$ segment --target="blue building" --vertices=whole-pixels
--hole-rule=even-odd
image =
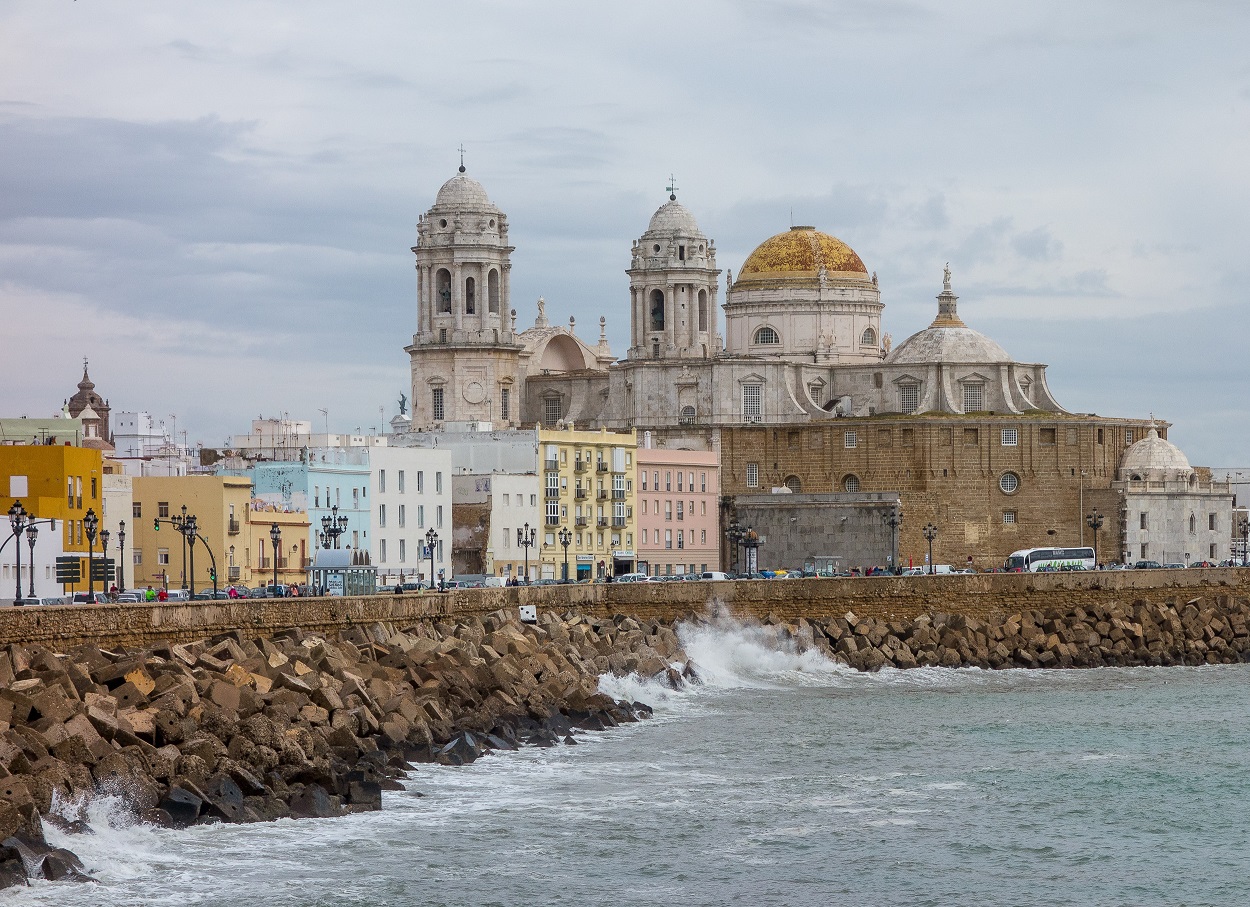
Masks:
[[[307,450],[298,462],[258,462],[245,469],[222,469],[221,474],[247,477],[253,481],[253,510],[306,511],[310,522],[308,546],[311,551],[321,547],[322,520],[346,517],[346,526],[338,541],[338,547],[369,551],[370,547],[371,509],[370,499],[370,469],[367,448],[324,448]]]

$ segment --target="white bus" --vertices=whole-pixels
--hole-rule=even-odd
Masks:
[[[1092,570],[1096,567],[1093,547],[1076,547],[1074,548],[1036,548],[1017,551],[1010,554],[1004,565],[1005,572],[1022,572]]]

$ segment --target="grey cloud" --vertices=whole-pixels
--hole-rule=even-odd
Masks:
[[[1038,227],[1033,230],[1017,234],[1011,239],[1012,246],[1018,255],[1024,258],[1035,261],[1049,261],[1058,257],[1062,252],[1063,244],[1052,236],[1049,230],[1044,227]]]

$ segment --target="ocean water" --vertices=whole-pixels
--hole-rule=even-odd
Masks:
[[[654,720],[581,737],[581,745],[490,756],[466,767],[423,766],[412,773],[406,792],[387,793],[383,812],[344,818],[168,831],[133,825],[118,801],[102,797],[88,807],[95,836],[48,836],[80,854],[101,885],[42,884],[0,893],[0,905],[549,905],[1009,905],[1036,904],[1120,905],[1243,904],[1250,900],[1250,667],[1009,671],[927,669],[860,674],[818,657],[774,650],[756,631],[729,626],[682,633],[706,683],[677,693],[627,680],[603,680],[605,691],[654,704]]]

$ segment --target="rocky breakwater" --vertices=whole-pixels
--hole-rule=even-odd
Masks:
[[[840,617],[786,622],[767,617],[762,624],[782,641],[802,649],[813,648],[860,670],[871,671],[885,667],[912,668],[925,666],[1003,668],[1079,668],[1109,666],[1164,666],[1238,663],[1250,660],[1250,599],[1224,594],[1155,603],[1145,601],[996,613],[983,619],[957,614],[933,613],[905,619],[862,618],[850,612]]]
[[[681,682],[679,641],[670,627],[620,617],[610,620],[545,615],[537,625],[525,625],[503,610],[481,618],[421,622],[401,628],[375,623],[326,638],[291,629],[263,639],[238,632],[197,642],[112,651],[84,645],[62,654],[39,646],[12,646],[0,652],[0,888],[32,878],[87,880],[83,866],[72,853],[47,846],[42,822],[88,833],[74,806],[102,792],[123,796],[143,820],[172,828],[207,822],[244,822],[290,817],[324,817],[382,807],[382,790],[399,788],[397,778],[416,763],[464,764],[491,750],[576,743],[574,735],[650,716],[647,705],[613,700],[597,691],[598,677],[605,673],[659,675],[675,686]]]

